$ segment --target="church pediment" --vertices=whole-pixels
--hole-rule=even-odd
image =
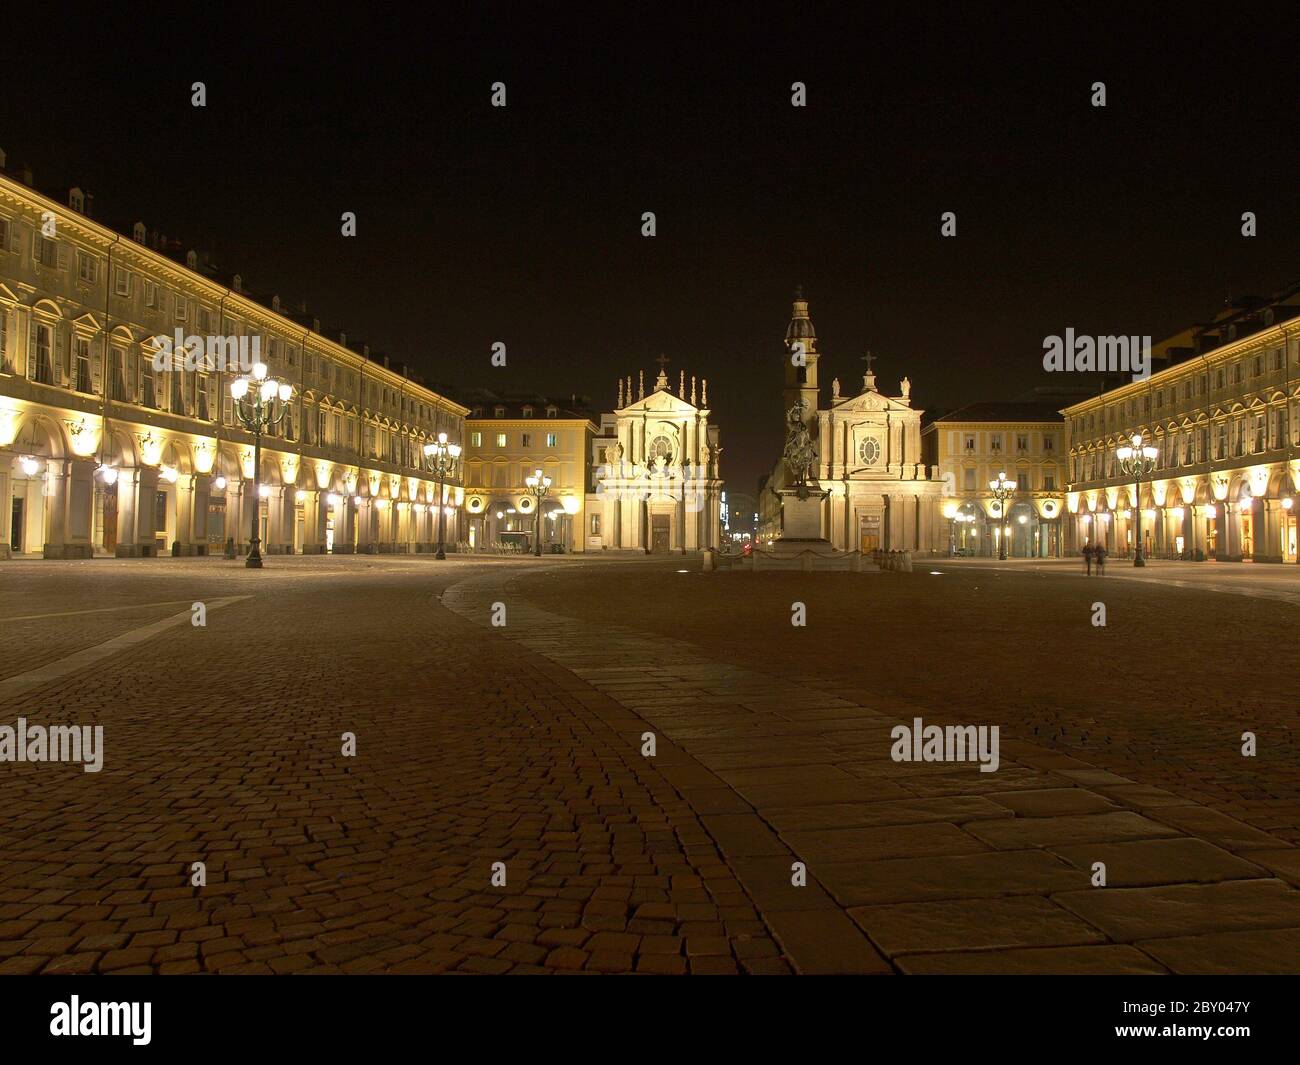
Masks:
[[[841,398],[841,402],[831,405],[834,412],[847,414],[863,412],[906,411],[913,411],[911,406],[889,398],[875,392],[868,392],[853,397]]]
[[[623,407],[623,413],[682,414],[690,414],[695,412],[699,409],[665,389],[653,393],[642,399]]]

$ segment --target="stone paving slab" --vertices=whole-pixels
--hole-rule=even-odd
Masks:
[[[982,774],[973,765],[897,765],[886,757],[891,724],[930,714],[892,699],[872,707],[869,691],[847,684],[818,686],[818,677],[777,677],[729,666],[680,641],[659,639],[649,646],[640,633],[536,610],[504,581],[486,578],[483,589],[460,585],[452,608],[469,611],[492,596],[512,601],[509,637],[565,665],[583,660],[573,649],[594,640],[621,662],[642,662],[646,677],[662,681],[655,664],[662,657],[691,682],[656,699],[631,672],[617,673],[620,690],[603,689],[643,715],[648,726],[692,754],[699,768],[685,794],[702,796],[701,821],[797,972],[843,972],[856,956],[864,972],[876,971],[870,959],[887,958],[896,971],[1161,972],[1167,968],[1119,930],[1124,917],[1152,908],[1154,900],[1132,897],[1133,888],[1090,888],[1088,850],[1111,856],[1129,878],[1176,877],[1179,861],[1188,867],[1175,886],[1196,888],[1198,878],[1248,883],[1258,867],[1227,852],[1228,842],[1281,854],[1274,864],[1286,865],[1288,848],[1199,806],[1170,804],[1168,792],[1020,739],[1005,744],[998,773]],[[1237,900],[1256,920],[1289,922],[1293,900],[1248,891]],[[847,915],[865,935],[833,952],[823,935],[800,935],[788,925],[790,913],[800,914],[805,928],[845,929],[834,914]],[[1083,911],[1095,897],[1113,900],[1099,910],[1116,934]],[[791,886],[791,862],[807,865],[808,887]],[[1219,834],[1223,847],[1209,843],[1197,827]],[[733,810],[723,797],[729,789],[742,800]]]

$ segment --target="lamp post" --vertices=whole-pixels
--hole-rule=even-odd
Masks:
[[[288,412],[293,390],[291,384],[267,377],[267,366],[260,362],[254,364],[251,375],[244,375],[232,381],[230,387],[235,412],[241,424],[253,433],[255,442],[254,461],[254,502],[252,510],[250,548],[246,561],[247,568],[262,568],[263,563],[260,551],[259,521],[261,500],[260,463],[260,440],[262,433],[283,421]]]
[[[1006,541],[1008,536],[1007,509],[1007,502],[1017,489],[1017,482],[1008,479],[1004,471],[999,473],[998,477],[989,482],[991,491],[999,506],[999,514],[1001,529],[1001,534],[999,538],[999,560],[1005,560],[1007,556]]]
[[[534,553],[537,557],[541,556],[541,545],[542,525],[541,502],[549,490],[552,482],[551,478],[543,474],[542,469],[536,469],[533,475],[526,478],[526,486],[534,498],[534,522],[535,538]]]
[[[1116,455],[1120,468],[1125,474],[1134,478],[1135,488],[1134,514],[1136,523],[1135,530],[1134,567],[1144,567],[1146,563],[1143,554],[1141,519],[1142,515],[1140,489],[1142,477],[1154,470],[1158,453],[1156,448],[1143,445],[1143,436],[1139,433],[1131,437],[1130,445],[1125,445],[1116,449]]]
[[[425,445],[423,450],[426,457],[430,459],[434,470],[438,474],[439,482],[438,504],[439,516],[439,545],[435,559],[446,560],[444,534],[446,510],[444,498],[444,487],[446,476],[454,470],[461,453],[460,444],[448,443],[446,432],[440,432],[436,441]]]

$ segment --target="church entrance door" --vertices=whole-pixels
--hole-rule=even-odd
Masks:
[[[651,515],[652,526],[651,549],[653,553],[667,553],[670,549],[670,515]]]
[[[880,548],[880,515],[866,515],[861,518],[860,533],[860,551],[865,554]]]

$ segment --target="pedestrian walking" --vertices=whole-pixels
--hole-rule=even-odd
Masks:
[[[1095,550],[1095,559],[1099,576],[1104,575],[1104,568],[1107,555],[1107,551],[1103,543],[1097,543]]]
[[[1085,562],[1087,575],[1091,576],[1092,572],[1092,567],[1094,555],[1094,547],[1091,543],[1085,545],[1082,551]]]

